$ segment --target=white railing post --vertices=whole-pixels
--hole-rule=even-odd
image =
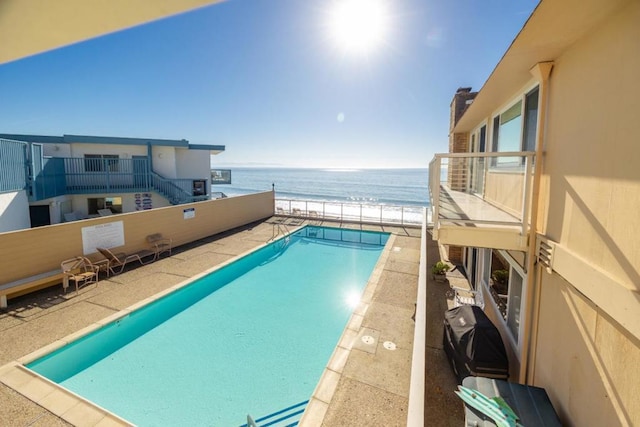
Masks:
[[[439,214],[439,205],[440,187],[441,165],[442,158],[438,155],[436,155],[434,160],[434,178],[432,186],[432,201],[431,199],[433,215],[432,219],[433,223],[433,238],[437,239],[438,232]]]
[[[525,157],[525,175],[523,185],[523,190],[522,219],[522,237],[526,236],[528,229],[528,214],[530,203],[531,198],[529,193],[531,185],[531,176],[533,163],[531,154],[527,154]]]

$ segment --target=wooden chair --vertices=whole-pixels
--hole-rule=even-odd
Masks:
[[[144,250],[131,254],[127,254],[123,252],[115,253],[106,248],[96,248],[108,261],[108,269],[113,275],[121,273],[129,262],[135,261],[139,261],[142,266],[149,263],[155,261],[155,252],[148,250]],[[152,260],[145,263],[142,258],[154,256]],[[115,268],[120,268],[116,273]]]
[[[155,259],[158,259],[161,253],[168,252],[169,256],[171,255],[172,245],[172,239],[164,237],[161,233],[157,233],[146,236],[146,240],[150,245],[155,254]]]
[[[98,279],[99,268],[91,263],[91,261],[84,257],[77,257],[60,262],[63,275],[63,286],[65,293],[70,281],[75,283],[76,292],[78,292],[79,288],[91,283],[97,283]]]

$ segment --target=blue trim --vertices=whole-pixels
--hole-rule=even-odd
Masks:
[[[146,145],[163,146],[188,147],[189,145],[188,141],[184,139],[180,140],[159,139],[145,138],[115,137],[80,135],[69,135],[65,134],[63,137],[65,143],[80,143],[103,144],[126,145]]]
[[[34,135],[5,134],[0,134],[0,138],[4,139],[8,139],[25,142],[40,143],[58,143],[56,144],[64,143],[63,137],[52,136]]]
[[[68,135],[66,134],[61,137],[55,136],[33,135],[5,134],[0,134],[0,138],[8,139],[25,142],[36,143],[65,144],[79,143],[96,144],[120,145],[166,146],[173,147],[186,148],[192,150],[219,151],[225,151],[225,145],[189,144],[188,140],[183,139],[179,140],[144,138],[116,137],[77,135]]]
[[[8,139],[25,142],[36,143],[65,144],[79,143],[117,145],[166,146],[184,148],[195,150],[216,151],[225,151],[225,145],[189,144],[188,140],[157,139],[149,138],[114,137],[100,136],[78,135],[49,136],[39,135],[1,134],[0,138]]]

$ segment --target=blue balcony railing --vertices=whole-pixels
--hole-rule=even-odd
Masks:
[[[197,195],[193,194],[194,179],[166,179],[152,172],[151,176],[154,190],[160,193],[168,199],[173,204],[180,204],[206,200],[210,198],[209,194]]]
[[[24,190],[27,185],[27,144],[22,142],[0,139],[0,193]]]
[[[33,201],[69,194],[121,193],[126,192],[144,192],[155,191],[163,195],[173,204],[179,204],[209,199],[208,194],[194,196],[194,179],[169,179],[149,171],[149,164],[148,159],[126,159],[104,156],[99,158],[44,158],[40,172],[33,178],[31,197]]]

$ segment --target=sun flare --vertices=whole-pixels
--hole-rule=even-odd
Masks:
[[[387,35],[389,24],[389,15],[384,0],[335,0],[329,15],[329,33],[335,44],[346,52],[355,53],[368,53],[382,43]]]

